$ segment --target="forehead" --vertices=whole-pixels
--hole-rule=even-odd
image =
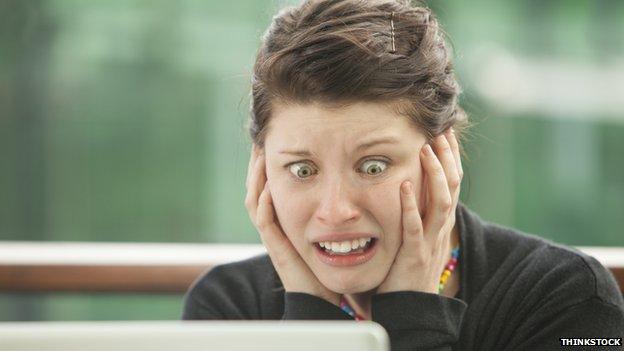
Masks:
[[[409,122],[408,117],[397,114],[390,104],[358,102],[344,106],[336,107],[316,103],[303,104],[282,104],[274,106],[266,137],[266,144],[301,144],[307,141],[318,142],[355,142],[369,136],[378,135],[389,136],[409,140],[420,139],[424,140],[424,136]]]

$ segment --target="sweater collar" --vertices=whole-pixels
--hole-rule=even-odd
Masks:
[[[456,221],[460,238],[460,254],[458,267],[460,274],[460,289],[456,297],[469,303],[473,300],[487,280],[487,271],[485,262],[487,261],[484,238],[484,222],[478,215],[467,208],[463,203],[459,202],[456,211]]]

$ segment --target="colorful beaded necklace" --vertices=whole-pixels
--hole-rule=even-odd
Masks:
[[[440,278],[439,285],[438,293],[441,293],[448,279],[456,268],[458,260],[460,248],[457,246],[452,250],[451,257],[449,261],[446,265],[444,270]],[[340,308],[345,312],[355,319],[356,321],[365,320],[361,315],[356,313],[343,296],[342,295],[340,303]]]

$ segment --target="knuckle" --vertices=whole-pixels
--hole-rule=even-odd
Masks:
[[[452,206],[452,201],[450,197],[445,197],[445,198],[441,200],[438,204],[438,209],[443,212],[446,213],[450,211]]]
[[[274,260],[276,265],[279,267],[285,267],[289,264],[289,260],[286,256],[281,254],[277,254]]]
[[[459,187],[461,183],[461,177],[458,175],[454,176],[450,176],[452,177],[449,179],[449,186],[454,189],[455,188]]]
[[[436,176],[442,176],[443,178],[444,174],[445,176],[443,167],[439,163],[435,163],[433,166],[432,171],[433,175]]]
[[[408,233],[407,238],[419,241],[422,236],[422,230],[421,226],[415,225],[410,225],[403,229]]]
[[[264,232],[268,229],[269,225],[269,221],[263,218],[257,218],[256,221],[256,227],[259,231]]]
[[[415,201],[411,200],[407,200],[407,201],[404,205],[404,211],[410,213],[411,213],[417,210],[417,205],[416,207]]]
[[[417,254],[419,255],[414,255],[412,263],[413,267],[414,265],[414,270],[417,270],[423,267],[424,267],[428,266],[429,262],[429,257],[425,254]]]
[[[248,195],[245,199],[244,203],[247,210],[251,210],[252,206],[253,206],[253,202],[251,197],[249,196]]]

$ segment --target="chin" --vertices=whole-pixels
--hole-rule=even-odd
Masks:
[[[349,277],[342,277],[338,275],[336,276],[325,277],[322,279],[318,278],[322,284],[330,290],[340,294],[355,294],[367,292],[375,289],[382,283],[383,277],[379,278],[375,277],[357,277],[353,279],[349,279]]]

